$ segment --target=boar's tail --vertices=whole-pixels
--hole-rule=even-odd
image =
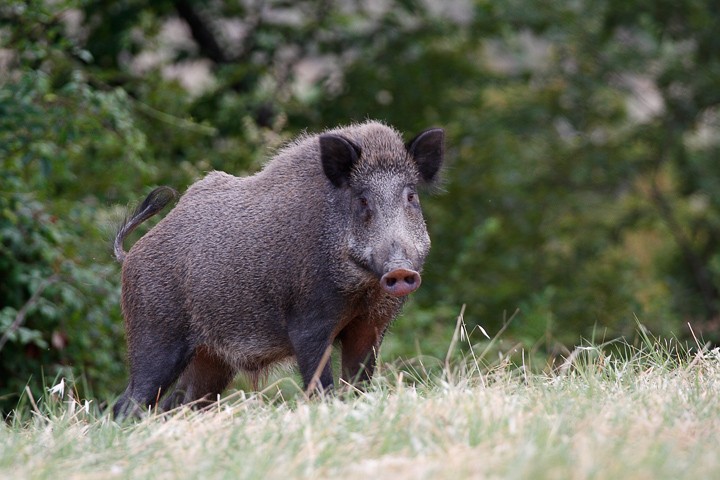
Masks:
[[[173,200],[177,197],[177,192],[171,188],[164,185],[153,190],[137,208],[130,215],[125,217],[117,232],[114,242],[114,253],[118,262],[122,263],[127,253],[123,250],[123,240],[140,224],[156,214],[164,208]]]

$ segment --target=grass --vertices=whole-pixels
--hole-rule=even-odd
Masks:
[[[301,394],[289,400],[269,393],[278,389],[270,386],[263,395],[230,395],[206,412],[183,409],[120,425],[70,396],[67,388],[61,400],[59,388],[0,426],[0,478],[283,478],[413,478],[653,479],[714,478],[720,470],[720,349],[680,349],[676,343],[642,336],[640,348],[625,343],[577,348],[558,369],[535,374],[503,357],[489,365],[485,351],[468,355],[469,361],[438,361],[439,369],[424,369],[422,360],[401,368],[384,365],[367,392],[307,401]]]

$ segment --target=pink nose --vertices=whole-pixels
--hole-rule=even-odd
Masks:
[[[391,295],[398,297],[406,296],[414,291],[420,286],[421,280],[420,274],[416,271],[400,268],[398,268],[387,273],[382,276],[380,282],[383,289]]]

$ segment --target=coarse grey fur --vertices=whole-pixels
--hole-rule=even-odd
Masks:
[[[122,226],[115,241],[115,255],[122,263],[122,309],[126,325],[130,378],[128,387],[114,407],[116,417],[153,405],[174,384],[173,394],[166,396],[162,408],[202,399],[215,400],[239,370],[256,377],[275,363],[295,357],[307,389],[332,389],[333,380],[326,352],[336,339],[342,346],[342,378],[352,382],[370,379],[377,351],[388,325],[398,315],[405,296],[419,286],[421,269],[430,245],[415,186],[434,182],[443,158],[443,130],[429,129],[405,145],[397,131],[373,120],[315,135],[305,135],[282,149],[256,174],[242,179],[216,170],[192,185],[170,213],[124,254],[121,244],[128,232],[172,200],[167,191],[155,190]]]

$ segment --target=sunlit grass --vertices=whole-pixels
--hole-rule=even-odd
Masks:
[[[720,349],[681,346],[678,342],[652,338],[640,328],[637,346],[624,342],[578,347],[555,368],[538,374],[492,350],[490,341],[471,349],[461,321],[450,349],[466,353],[462,362],[453,353],[429,366],[422,358],[399,366],[384,364],[367,392],[348,391],[336,397],[305,399],[300,388],[292,398],[284,398],[275,384],[268,387],[263,394],[228,396],[207,411],[200,412],[185,408],[118,425],[92,403],[73,398],[72,385],[57,386],[42,399],[26,399],[26,407],[0,427],[0,478],[512,478],[713,478],[720,468]]]

